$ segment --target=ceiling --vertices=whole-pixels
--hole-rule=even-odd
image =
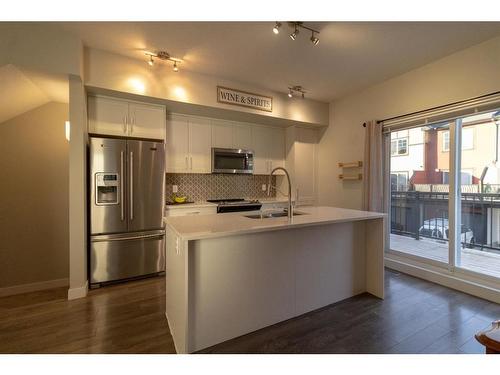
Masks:
[[[481,23],[477,22],[309,22],[305,24],[320,31],[320,44],[314,47],[309,40],[311,33],[302,29],[295,42],[287,36],[291,31],[284,22],[279,35],[272,34],[273,22],[83,22],[70,23],[66,22],[58,25],[81,37],[86,46],[110,51],[145,61],[144,50],[166,50],[173,56],[184,60],[181,69],[248,83],[279,92],[286,92],[289,85],[301,85],[309,92],[306,97],[327,102],[398,75],[493,37],[500,35],[500,22]]]
[[[52,101],[68,103],[68,87],[67,78],[63,77],[48,75],[33,71],[19,68],[11,64],[0,66],[0,86],[3,92],[9,95],[0,95],[0,124],[21,114]]]

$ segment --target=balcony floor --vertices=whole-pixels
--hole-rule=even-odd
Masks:
[[[413,238],[390,233],[390,248],[397,251],[446,263],[448,262],[448,242],[424,238],[417,240]],[[466,248],[462,248],[461,255],[461,267],[472,271],[500,278],[500,255],[490,252]]]

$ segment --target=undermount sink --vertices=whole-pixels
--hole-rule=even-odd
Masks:
[[[287,212],[274,212],[272,213],[256,214],[249,215],[245,215],[245,217],[253,219],[275,218],[280,217],[285,217],[289,216]],[[307,213],[294,211],[293,216],[305,215]]]

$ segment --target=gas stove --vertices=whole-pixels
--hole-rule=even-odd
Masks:
[[[212,203],[217,203],[217,213],[239,212],[248,211],[260,210],[262,204],[257,200],[246,200],[242,198],[236,199],[210,199],[206,201]]]

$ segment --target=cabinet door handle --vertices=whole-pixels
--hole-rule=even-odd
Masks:
[[[190,156],[190,169],[192,170],[193,167],[191,166],[193,165],[192,160],[192,156]]]
[[[133,128],[135,124],[135,116],[133,117],[131,117],[130,126],[130,134],[134,133],[133,132]]]
[[[123,184],[124,178],[124,153],[122,150],[120,153],[120,195],[121,215],[121,221],[123,221],[125,216],[124,209],[124,203],[125,205],[124,198],[124,188]]]
[[[133,220],[134,218],[134,210],[133,212],[134,206],[133,185],[133,177],[134,179],[133,172],[133,153],[131,150],[130,155],[130,181],[130,220]]]
[[[188,166],[188,156],[185,156],[185,169],[188,170],[189,169]]]

